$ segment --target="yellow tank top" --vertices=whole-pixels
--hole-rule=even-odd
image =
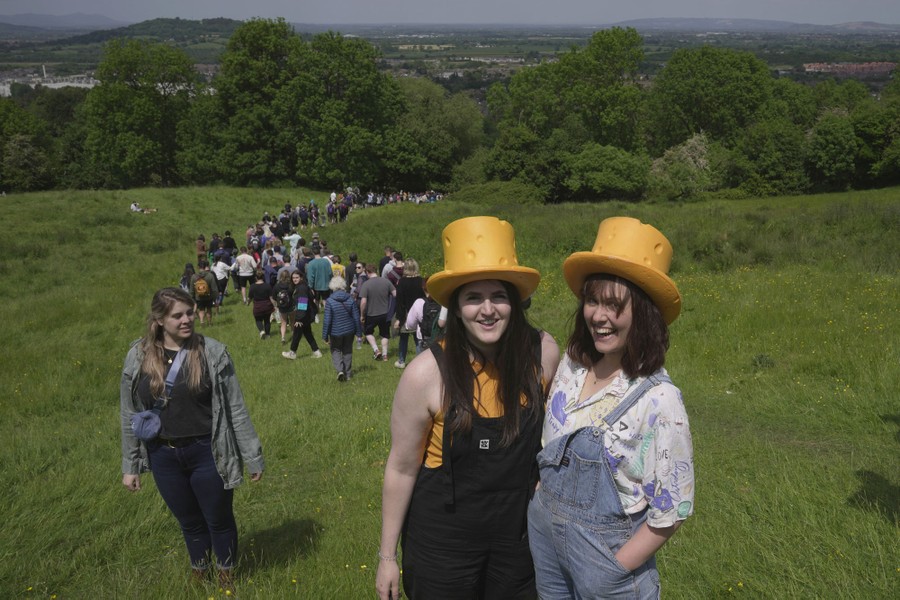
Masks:
[[[494,418],[503,416],[503,407],[499,400],[498,386],[499,382],[499,374],[496,367],[490,362],[485,366],[473,361],[473,368],[476,372],[473,388],[473,398],[474,406],[478,415],[487,418]],[[432,428],[428,435],[425,452],[425,467],[436,468],[442,466],[442,457],[444,418],[443,412],[439,412],[434,416]]]

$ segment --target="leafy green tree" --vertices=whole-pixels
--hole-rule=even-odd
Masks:
[[[52,183],[52,174],[50,168],[50,158],[52,151],[52,141],[46,126],[42,121],[18,106],[11,98],[0,98],[0,189],[14,191],[31,191],[49,188]]]
[[[694,198],[704,191],[715,189],[721,180],[721,175],[715,172],[715,164],[711,156],[711,144],[706,134],[696,134],[681,144],[667,150],[663,156],[653,161],[648,178],[648,196],[655,199],[676,200],[688,200]]]
[[[748,127],[737,142],[735,150],[734,183],[742,189],[753,195],[761,196],[803,193],[809,189],[810,183],[805,171],[806,137],[803,128],[784,117],[756,122]]]
[[[489,162],[489,176],[526,182],[544,191],[548,198],[563,198],[575,194],[583,197],[587,193],[602,197],[617,186],[612,179],[614,168],[602,175],[591,166],[593,157],[610,150],[596,150],[600,147],[620,148],[625,154],[616,154],[617,160],[630,153],[639,153],[643,144],[639,127],[643,93],[638,83],[638,68],[643,57],[641,38],[634,29],[611,28],[594,34],[584,49],[573,48],[555,63],[548,63],[516,73],[506,85],[495,85],[489,91],[488,104],[499,135]],[[631,184],[623,183],[623,193],[630,194]],[[646,174],[634,173],[637,180]],[[641,161],[623,161],[635,165]]]
[[[177,160],[180,178],[183,182],[199,185],[227,181],[224,175],[223,152],[219,144],[225,119],[222,112],[222,105],[218,96],[211,90],[199,86],[198,93],[191,103],[186,116],[178,123],[178,137],[180,141],[180,148],[177,154]]]
[[[480,145],[483,138],[483,118],[476,104],[462,93],[449,96],[441,86],[428,80],[420,78],[404,78],[397,82],[403,94],[404,109],[395,126],[386,138],[385,168],[391,175],[395,186],[403,189],[422,190],[430,188],[443,188],[449,182],[453,167],[473,153]]]
[[[760,108],[759,120],[787,119],[794,124],[804,129],[812,127],[816,120],[818,113],[818,109],[815,96],[811,87],[785,78],[779,78],[772,81],[772,95],[769,101]]]
[[[222,178],[229,183],[241,185],[263,185],[292,179],[297,166],[293,141],[284,129],[282,113],[290,108],[277,104],[287,85],[299,76],[297,55],[304,50],[302,41],[283,18],[274,20],[251,19],[234,31],[221,58],[221,69],[214,83],[216,101],[202,104],[198,118],[204,123],[221,122],[220,127],[206,132],[195,127],[188,152],[192,156],[195,174],[209,174],[209,166],[201,156],[213,154]]]
[[[843,110],[850,113],[859,103],[866,101],[870,96],[868,88],[862,83],[853,79],[848,79],[839,83],[832,78],[819,83],[812,89],[820,114],[829,110]]]
[[[482,146],[477,149],[468,157],[458,164],[453,167],[451,180],[446,188],[448,192],[455,192],[465,187],[483,184],[487,182],[487,166],[490,154],[488,148]]]
[[[886,150],[892,142],[892,125],[900,116],[900,111],[892,111],[889,102],[878,102],[870,97],[857,104],[849,117],[855,134],[859,142],[859,147],[856,163],[856,173],[854,177],[854,187],[867,187],[873,185],[889,185],[892,179],[888,173],[882,172],[878,166]]]
[[[384,147],[387,133],[394,126],[403,108],[402,96],[395,82],[377,69],[378,51],[362,39],[345,37],[330,32],[315,36],[311,42],[293,55],[290,70],[297,74],[278,96],[276,102],[281,120],[279,124],[285,139],[292,140],[296,163],[295,177],[298,181],[316,185],[336,187],[347,185],[367,186],[381,183],[385,178],[384,165]]]
[[[2,182],[11,189],[26,192],[47,189],[51,184],[50,160],[44,149],[35,143],[35,137],[23,134],[15,134],[5,139],[2,152]]]
[[[87,135],[84,146],[87,171],[94,185],[105,187],[131,187],[150,184],[177,184],[176,153],[179,145],[176,137],[177,125],[187,111],[198,77],[189,58],[182,51],[163,45],[154,45],[132,40],[113,40],[107,44],[103,60],[96,73],[101,83],[89,92],[85,105]]]
[[[562,155],[558,155],[551,150],[547,141],[524,125],[504,127],[491,150],[486,169],[489,180],[514,181],[528,184],[541,191],[544,198],[550,198],[559,191]]]
[[[568,156],[566,162],[568,174],[564,184],[572,199],[592,200],[621,199],[639,199],[646,189],[650,167],[649,157],[642,155],[636,155],[617,147],[590,143],[579,152]]]
[[[849,118],[845,113],[829,112],[821,118],[809,134],[807,161],[807,167],[814,185],[821,190],[843,190],[848,188],[853,180],[856,168],[856,161],[860,144]]]
[[[583,130],[590,141],[632,150],[639,146],[638,123],[642,93],[637,81],[638,69],[643,58],[642,41],[635,29],[612,28],[594,33],[584,49],[573,48],[556,63],[547,63],[515,73],[507,86],[495,85],[488,94],[489,110],[501,127],[525,126],[539,135],[549,136],[553,130],[563,127],[572,130],[572,118],[581,122],[574,130]]]
[[[649,129],[653,149],[658,152],[682,142],[697,133],[706,133],[712,140],[730,143],[739,135],[741,130],[755,120],[759,111],[772,97],[772,78],[765,63],[748,52],[706,46],[696,49],[683,49],[675,51],[652,85],[649,118],[653,126]]]

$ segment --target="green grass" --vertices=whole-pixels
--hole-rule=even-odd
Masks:
[[[427,274],[440,269],[439,232],[454,217],[488,213],[510,220],[516,228],[520,261],[544,274],[530,317],[563,344],[574,302],[563,281],[560,264],[570,252],[591,247],[600,219],[622,213],[653,223],[669,236],[675,248],[673,274],[684,296],[684,312],[674,325],[667,367],[686,398],[694,439],[698,487],[695,515],[659,555],[665,597],[895,598],[900,590],[900,459],[900,350],[898,344],[900,189],[810,197],[730,201],[712,199],[694,204],[513,205],[489,195],[428,206],[394,206],[352,213],[349,223],[322,229],[322,236],[344,259],[350,250],[375,263],[388,243],[419,260]],[[15,195],[0,199],[0,216],[8,231],[0,240],[0,340],[0,512],[5,518],[0,544],[0,598],[224,598],[216,588],[192,588],[187,583],[188,562],[178,529],[146,474],[142,492],[131,495],[120,485],[117,394],[121,365],[129,343],[139,337],[152,291],[177,282],[183,263],[193,260],[195,236],[230,229],[239,240],[248,223],[288,202],[326,197],[316,191],[203,188]],[[391,399],[400,371],[374,362],[367,350],[356,352],[357,378],[339,387],[328,359],[312,360],[305,345],[295,363],[281,359],[278,339],[259,341],[249,311],[230,296],[216,324],[201,330],[228,344],[269,464],[262,482],[239,487],[234,504],[242,538],[239,595],[246,598],[374,598],[374,570],[380,523],[380,482],[390,440],[388,423]],[[138,216],[127,211],[132,199],[160,212]]]

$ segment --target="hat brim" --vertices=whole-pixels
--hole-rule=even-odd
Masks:
[[[666,323],[671,324],[679,316],[681,309],[681,296],[674,282],[666,275],[658,271],[630,261],[611,256],[604,256],[589,252],[578,252],[571,255],[563,264],[564,277],[572,292],[580,299],[582,295],[584,282],[588,276],[595,274],[609,274],[624,278],[641,288],[651,299],[660,311]]]
[[[435,274],[428,278],[427,286],[428,292],[434,300],[443,306],[448,308],[454,291],[461,286],[475,281],[486,280],[499,280],[509,282],[516,287],[523,301],[534,293],[540,281],[541,276],[537,270],[527,267],[509,267],[501,269],[492,268],[476,269],[467,269],[463,271],[445,270]]]

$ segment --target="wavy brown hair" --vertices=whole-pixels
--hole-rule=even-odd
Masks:
[[[493,361],[499,373],[499,399],[503,408],[501,446],[507,447],[514,442],[523,424],[532,425],[543,420],[543,393],[541,385],[541,369],[540,352],[534,352],[535,343],[539,338],[527,319],[518,290],[511,283],[500,281],[507,292],[511,306],[508,326],[497,344],[497,351]],[[452,434],[468,434],[477,413],[473,400],[475,373],[471,357],[483,365],[487,359],[470,342],[461,318],[457,313],[460,290],[465,286],[459,286],[451,296],[443,348],[444,359],[439,362],[443,383],[442,411],[445,417],[445,425]]]
[[[663,367],[669,343],[668,328],[659,310],[646,293],[635,284],[623,278],[606,274],[596,274],[588,277],[583,285],[582,299],[572,318],[574,322],[572,333],[567,344],[567,355],[574,361],[588,368],[604,356],[596,350],[589,326],[584,317],[585,298],[596,297],[600,302],[616,307],[618,315],[631,303],[632,321],[622,360],[622,371],[629,378],[648,376]],[[617,283],[625,287],[625,294],[617,294]]]
[[[193,308],[194,302],[190,295],[180,288],[169,287],[161,289],[154,294],[147,320],[147,331],[141,342],[142,359],[141,371],[148,376],[152,395],[157,398],[165,395],[165,372],[164,331],[159,321],[168,315],[179,301]],[[204,346],[203,336],[194,332],[183,347],[188,351],[183,365],[185,379],[190,390],[197,393],[200,389],[205,365],[203,358]]]

